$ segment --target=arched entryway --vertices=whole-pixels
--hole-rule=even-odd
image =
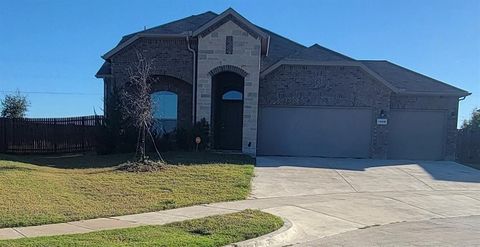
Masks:
[[[211,123],[213,123],[212,130],[214,138],[214,149],[233,150],[241,150],[242,148],[243,119],[244,91],[244,77],[234,72],[228,72],[221,72],[212,76],[212,118]]]

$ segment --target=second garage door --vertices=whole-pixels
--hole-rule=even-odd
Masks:
[[[443,111],[418,111],[396,110],[392,110],[390,114],[389,125],[388,152],[388,158],[393,159],[433,160],[442,160],[444,156],[445,131],[446,125],[446,113]]]
[[[370,152],[371,134],[372,114],[371,109],[365,108],[331,108],[309,107],[261,107],[259,112],[258,133],[258,148],[257,153],[261,155],[315,156],[328,157],[352,157],[365,158],[369,157]]]

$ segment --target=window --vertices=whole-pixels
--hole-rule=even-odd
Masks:
[[[152,109],[153,125],[152,129],[157,133],[162,135],[168,133],[173,132],[177,125],[177,117],[178,99],[177,94],[169,91],[160,91],[151,94]]]
[[[225,92],[222,96],[222,100],[242,100],[243,98],[243,94],[239,91],[233,90],[232,90]]]
[[[233,36],[226,36],[226,54],[233,54]]]

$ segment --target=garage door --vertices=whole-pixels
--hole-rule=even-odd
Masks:
[[[389,159],[407,159],[430,160],[439,160],[443,159],[443,154],[446,126],[446,113],[443,111],[406,111],[392,110],[390,114],[389,125],[388,152]]]
[[[369,157],[370,150],[372,114],[370,109],[360,108],[330,108],[308,107],[262,107],[259,112],[258,143],[258,154],[263,155],[315,156],[332,157],[359,157],[364,158]]]

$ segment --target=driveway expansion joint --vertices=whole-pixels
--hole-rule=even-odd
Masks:
[[[358,190],[342,175],[341,172],[336,169],[332,169],[349,185],[355,192],[359,192],[359,190]]]
[[[406,171],[401,168],[396,168],[406,174],[415,179],[429,188],[434,191],[436,191],[436,189],[432,187],[428,184],[414,175],[409,173],[409,172]]]
[[[464,196],[477,201],[480,201],[480,199],[478,199],[474,197],[468,196],[470,195],[462,194]]]
[[[308,208],[299,205],[291,204],[286,206],[290,206],[295,207],[302,209],[313,212],[325,215],[329,217],[341,220],[347,222],[362,226],[365,226],[365,224],[353,221],[346,219],[333,215],[318,211]]]
[[[425,211],[438,216],[442,218],[446,218],[446,216],[438,213],[433,212],[433,211],[420,207],[416,205],[411,204],[403,201],[399,199],[387,196],[384,197],[401,203],[402,203],[415,208]]]

